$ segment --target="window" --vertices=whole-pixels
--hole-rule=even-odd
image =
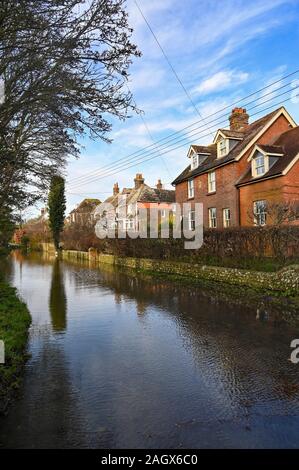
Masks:
[[[189,218],[188,216],[189,226],[189,230],[193,230],[194,232],[195,228],[195,211],[193,210],[189,212]]]
[[[216,190],[216,174],[215,172],[212,172],[208,173],[208,191],[209,193],[217,191]]]
[[[254,176],[258,176],[262,175],[266,172],[265,165],[265,159],[264,155],[260,154],[258,154],[258,156],[253,160],[254,168]]]
[[[218,158],[220,158],[226,155],[227,153],[227,140],[225,139],[221,139],[218,143]]]
[[[194,196],[194,181],[195,180],[191,179],[189,180],[188,181],[188,198],[193,198]]]
[[[231,217],[231,213],[229,208],[225,208],[224,210],[223,208],[223,227],[226,228],[230,227]]]
[[[216,209],[217,208],[209,208],[209,227],[212,228],[216,228],[217,226]]]
[[[134,220],[132,219],[126,219],[125,222],[125,226],[126,230],[133,230],[134,228]]]
[[[198,155],[194,153],[193,154],[191,158],[191,169],[193,170],[197,168],[199,163]]]
[[[253,206],[254,214],[254,221],[255,225],[263,226],[266,225],[267,214],[266,207],[266,201],[264,200],[260,200],[262,201],[255,201]]]

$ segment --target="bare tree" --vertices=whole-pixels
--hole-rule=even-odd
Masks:
[[[0,106],[0,155],[1,167],[0,190],[0,210],[3,205],[19,206],[31,203],[45,193],[51,176],[64,168],[68,157],[80,155],[78,138],[87,132],[91,138],[109,141],[108,134],[112,126],[108,120],[109,115],[122,119],[127,118],[130,112],[136,110],[132,96],[124,86],[128,76],[128,70],[133,58],[141,55],[130,39],[132,30],[129,26],[124,0],[90,0],[86,2],[75,0],[1,0],[0,5],[0,73],[5,85],[5,100]]]
[[[284,201],[280,202],[273,202],[267,204],[267,211],[269,222],[273,225],[279,226],[288,223],[299,220],[299,201]]]
[[[299,201],[282,201],[276,202],[264,201],[260,201],[259,206],[254,205],[253,209],[247,211],[248,219],[250,220],[256,225],[262,226],[260,225],[280,226],[294,221],[299,220]]]

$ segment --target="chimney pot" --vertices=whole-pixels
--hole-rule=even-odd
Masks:
[[[114,196],[118,194],[119,192],[119,187],[117,182],[116,182],[113,187],[113,194]]]
[[[163,187],[161,180],[162,179],[158,179],[156,187],[158,189],[162,189]]]
[[[135,185],[135,189],[141,188],[139,187],[144,184],[144,179],[142,174],[141,173],[137,173],[135,178],[134,181]]]
[[[241,131],[242,131],[246,130],[249,124],[249,116],[247,113],[245,108],[244,108],[237,107],[233,109],[231,114],[229,118],[230,124],[230,130]]]

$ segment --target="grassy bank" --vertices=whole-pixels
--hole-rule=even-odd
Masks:
[[[5,345],[5,364],[0,364],[0,414],[5,411],[13,395],[19,387],[22,368],[26,360],[26,347],[28,331],[31,321],[30,314],[26,306],[18,297],[15,289],[4,282],[0,282],[0,339],[4,341]]]

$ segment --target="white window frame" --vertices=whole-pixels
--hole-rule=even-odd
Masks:
[[[252,159],[252,172],[254,177],[258,177],[263,175],[268,171],[267,164],[267,158],[264,154],[260,153]]]
[[[194,198],[194,179],[189,179],[188,182],[188,199]]]
[[[216,172],[214,171],[208,173],[208,193],[216,192]]]
[[[230,208],[224,208],[223,211],[223,227],[225,228],[229,228],[231,225],[231,212]]]
[[[209,219],[209,228],[217,228],[217,209],[214,207],[208,209]]]
[[[194,153],[193,153],[191,157],[191,168],[192,170],[196,169],[199,165],[199,158],[198,154]]]
[[[254,201],[253,205],[254,219],[254,224],[257,226],[265,226],[267,222],[267,201],[265,200],[257,200],[259,201]]]
[[[218,158],[221,158],[227,155],[229,150],[229,139],[222,138],[218,141],[217,148],[217,154]]]
[[[188,224],[189,230],[194,231],[195,229],[195,210],[191,210],[190,212],[189,210],[188,219]]]

